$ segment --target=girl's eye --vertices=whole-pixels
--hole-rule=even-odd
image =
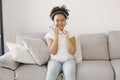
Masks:
[[[62,20],[56,20],[56,22],[60,22],[58,21],[64,22],[66,20],[64,19]]]
[[[58,22],[59,22],[59,20],[55,20]]]

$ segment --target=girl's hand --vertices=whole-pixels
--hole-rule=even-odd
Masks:
[[[67,39],[68,36],[68,31],[67,30],[63,30],[63,33]]]
[[[59,28],[57,27],[55,27],[51,26],[50,29],[51,27],[54,32],[55,36],[58,36],[60,32]]]

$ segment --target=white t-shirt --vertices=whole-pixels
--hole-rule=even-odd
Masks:
[[[73,55],[71,55],[68,51],[68,47],[67,42],[65,38],[63,33],[60,33],[58,36],[58,51],[56,55],[52,55],[51,53],[51,59],[62,62],[64,62],[70,59],[73,59]],[[45,38],[49,38],[54,40],[55,36],[54,37],[54,33],[55,32],[52,31],[48,32],[45,36]],[[70,39],[71,38],[75,36],[71,31],[68,31],[68,35]]]

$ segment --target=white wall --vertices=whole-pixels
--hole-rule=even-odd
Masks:
[[[16,34],[28,32],[44,32],[49,31],[49,27],[52,23],[52,22],[49,17],[50,10],[55,6],[60,6],[64,4],[66,5],[66,6],[70,11],[70,16],[68,22],[67,29],[71,30],[79,34],[92,33],[98,33],[107,32],[113,30],[120,30],[120,0],[2,0],[3,2],[3,24],[5,37],[5,41],[11,41],[15,42],[15,40]]]

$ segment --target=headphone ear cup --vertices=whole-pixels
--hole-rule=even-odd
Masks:
[[[65,25],[67,25],[67,21],[66,20]]]
[[[69,17],[66,18],[69,19]]]
[[[66,18],[66,23],[65,24],[67,25],[68,20]]]

